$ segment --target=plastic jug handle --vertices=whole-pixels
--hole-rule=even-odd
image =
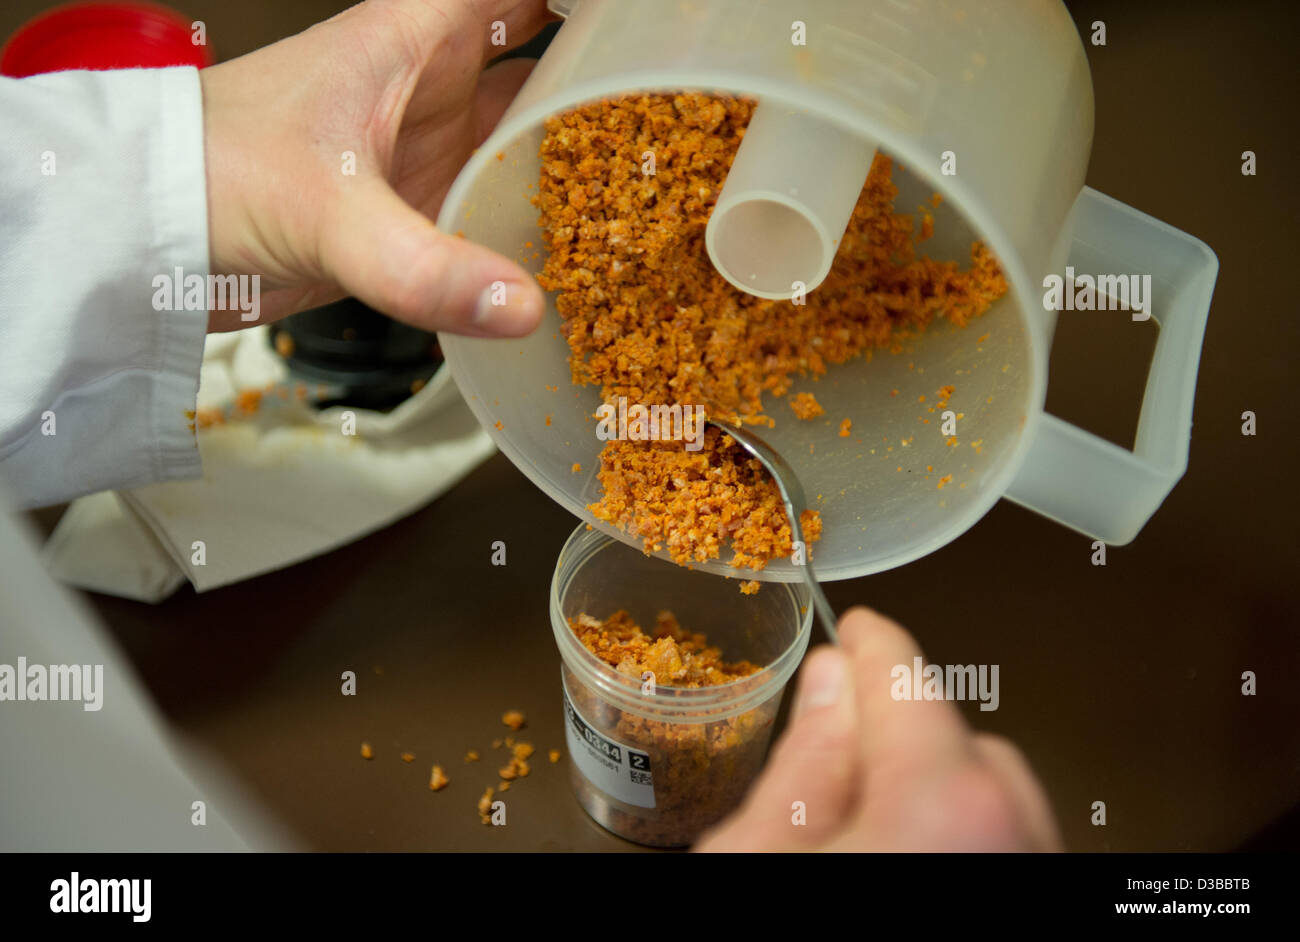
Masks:
[[[1218,258],[1204,242],[1085,186],[1072,210],[1073,236],[1068,262],[1080,274],[1150,273],[1152,287],[1148,310],[1161,328],[1147,379],[1134,450],[1127,450],[1050,414],[1043,415],[1025,461],[1005,494],[1006,498],[1110,545],[1130,543],[1160,505],[1187,467],[1196,378],[1208,312],[1218,270]]]

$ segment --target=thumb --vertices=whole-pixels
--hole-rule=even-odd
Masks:
[[[486,337],[515,337],[527,335],[539,324],[545,305],[540,288],[520,266],[486,248],[439,231],[429,219],[406,203],[385,181],[376,177],[362,182],[345,194],[322,243],[322,262],[329,276],[350,294],[385,314],[423,329]]]
[[[841,830],[855,808],[860,784],[856,750],[857,730],[850,661],[842,650],[824,646],[808,656],[801,673],[790,721],[768,764],[740,810],[700,843],[697,849],[704,851],[776,850],[815,846]]]

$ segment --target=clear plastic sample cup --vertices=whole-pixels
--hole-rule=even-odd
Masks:
[[[757,595],[742,595],[737,581],[688,570],[646,555],[598,531],[581,524],[562,549],[553,578],[550,601],[552,625],[562,659],[563,704],[572,783],[581,806],[603,827],[628,839],[654,846],[687,846],[737,806],[763,764],[784,687],[802,659],[809,642],[812,612],[803,584],[764,583]],[[621,672],[592,654],[576,636],[569,621],[583,615],[602,620],[623,609],[650,634],[660,612],[671,612],[685,631],[704,634],[727,662],[746,660],[761,667],[758,672],[726,684],[688,688],[667,686],[657,679]]]

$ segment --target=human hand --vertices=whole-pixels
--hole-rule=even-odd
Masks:
[[[483,336],[523,336],[536,326],[545,307],[540,289],[523,268],[487,249],[438,230],[432,222],[458,170],[490,132],[532,69],[532,60],[510,59],[484,71],[487,60],[530,39],[549,19],[544,0],[369,0],[305,31],[240,58],[202,70],[211,267],[213,274],[261,275],[261,321],[268,321],[351,294],[392,317],[422,328]],[[231,330],[246,326],[238,311],[212,311],[208,330]],[[505,305],[490,304],[490,285],[505,282]],[[506,46],[490,44],[495,21],[504,22]],[[345,151],[355,155],[355,175],[345,174]]]
[[[896,701],[890,696],[892,667],[911,663],[921,653],[914,639],[897,624],[865,608],[853,608],[840,621],[841,650],[825,646],[812,652],[803,667],[789,725],[742,807],[695,845],[701,851],[1060,851],[1059,833],[1045,795],[1019,750],[1004,738],[971,731],[952,702],[935,700]],[[791,823],[794,801],[805,802],[806,825]]]

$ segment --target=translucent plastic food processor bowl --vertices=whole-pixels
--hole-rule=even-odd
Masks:
[[[784,402],[764,400],[777,426],[763,433],[794,467],[825,523],[813,553],[820,578],[841,579],[882,571],[928,554],[959,536],[1004,496],[1098,539],[1121,545],[1135,536],[1185,470],[1196,372],[1218,260],[1202,242],[1083,186],[1093,126],[1092,88],[1079,36],[1063,6],[1038,0],[1007,0],[994,4],[805,1],[797,6],[724,0],[551,3],[567,20],[496,130],[458,175],[437,221],[538,271],[546,253],[535,206],[544,119],[584,102],[641,90],[714,90],[746,95],[826,121],[832,134],[859,135],[896,159],[897,211],[915,211],[936,192],[943,197],[924,253],[968,265],[971,240],[983,239],[998,256],[1012,288],[964,330],[939,321],[896,354],[881,349],[793,387],[814,392],[827,414],[810,422],[797,421]],[[441,337],[446,359],[469,405],[506,455],[551,497],[600,530],[639,546],[639,540],[595,518],[586,507],[599,499],[598,387],[573,387],[559,318],[552,306],[541,328],[523,341]],[[1043,307],[1043,278],[1069,264],[1080,274],[1150,274],[1153,286],[1152,316],[1161,326],[1133,451],[1123,449],[1043,412],[1054,312]],[[946,384],[955,387],[947,408],[958,414],[956,447],[947,445],[935,392]],[[800,572],[782,559],[756,575],[762,580],[798,581]],[[792,44],[794,17],[804,23],[807,45]],[[698,568],[735,576],[723,557]],[[837,435],[843,418],[853,420],[850,438]]]

